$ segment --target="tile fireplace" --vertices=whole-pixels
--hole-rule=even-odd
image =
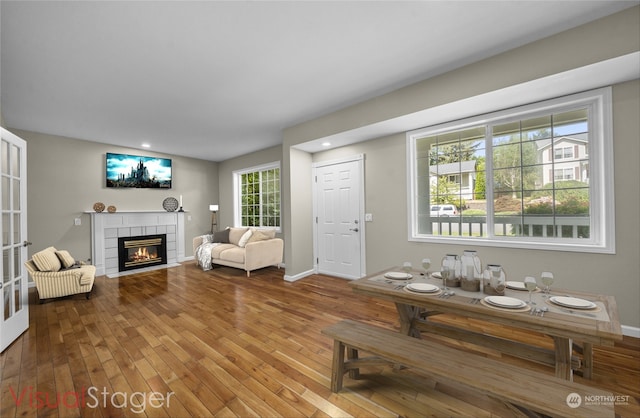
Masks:
[[[92,263],[96,266],[96,275],[106,275],[110,277],[118,277],[121,271],[119,256],[119,239],[146,236],[166,235],[164,246],[166,247],[165,264],[173,265],[186,260],[185,255],[185,212],[149,211],[119,211],[114,213],[100,212],[102,213],[90,212],[91,218]],[[151,268],[163,267],[152,263]]]

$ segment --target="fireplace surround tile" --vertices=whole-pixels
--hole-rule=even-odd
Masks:
[[[96,268],[96,275],[114,275],[118,273],[118,243],[117,238],[145,235],[167,234],[167,264],[185,261],[184,226],[184,212],[141,211],[131,212],[105,213],[88,212],[91,216],[92,244],[92,261]]]

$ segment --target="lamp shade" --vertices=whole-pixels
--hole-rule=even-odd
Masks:
[[[215,212],[219,210],[219,205],[210,205],[209,208],[210,211]]]

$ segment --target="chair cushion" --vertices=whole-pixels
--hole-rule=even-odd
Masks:
[[[48,271],[59,271],[61,267],[61,263],[60,260],[56,254],[57,249],[56,251],[55,247],[49,247],[32,255],[32,259],[39,271],[47,272]]]
[[[245,250],[239,247],[235,246],[227,249],[221,253],[219,258],[222,260],[233,262],[241,264],[245,262]]]
[[[227,243],[225,244],[221,244],[214,246],[211,250],[211,257],[214,259],[220,259],[221,257],[221,253],[226,250],[234,248],[236,248],[236,246],[232,244]]]
[[[75,263],[75,259],[71,256],[69,252],[65,250],[60,250],[55,252],[56,255],[59,259],[61,263],[64,268],[68,268],[72,267]]]

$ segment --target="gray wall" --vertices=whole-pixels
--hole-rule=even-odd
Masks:
[[[640,7],[625,11],[459,69],[287,129],[283,133],[284,160],[283,179],[289,192],[286,196],[285,256],[290,260],[287,264],[287,276],[301,275],[313,268],[313,248],[308,246],[312,204],[298,175],[310,172],[312,162],[361,153],[365,155],[366,212],[373,213],[374,221],[366,224],[366,246],[367,272],[373,272],[408,260],[416,264],[425,256],[438,259],[447,252],[462,253],[463,246],[409,242],[407,238],[406,149],[404,132],[346,147],[313,155],[291,149],[295,145],[488,92],[613,58],[640,50]],[[638,300],[640,293],[640,235],[638,225],[640,214],[640,170],[637,163],[640,158],[640,83],[635,80],[614,86],[613,93],[616,206],[616,254],[612,255],[481,247],[476,248],[484,262],[495,262],[504,265],[510,278],[517,279],[527,274],[539,274],[543,266],[556,274],[558,286],[614,295],[617,299],[622,324],[640,328],[640,310]]]
[[[90,215],[84,212],[91,211],[94,203],[100,201],[107,206],[114,205],[119,210],[163,210],[162,203],[166,197],[182,195],[186,213],[185,256],[193,255],[191,242],[194,236],[208,232],[210,228],[209,204],[218,202],[218,186],[217,163],[119,147],[93,142],[25,131],[11,130],[27,142],[28,236],[33,245],[29,248],[29,255],[48,246],[68,250],[78,260],[88,260],[91,255]],[[107,189],[105,185],[105,152],[167,157],[172,159],[173,175],[172,190],[141,189]],[[82,226],[74,226],[74,218],[81,218]]]

